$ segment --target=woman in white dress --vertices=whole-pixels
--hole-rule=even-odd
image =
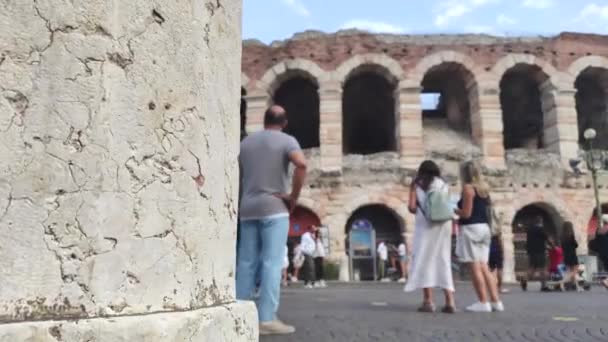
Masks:
[[[442,288],[445,296],[445,305],[441,312],[450,313],[455,313],[454,290],[451,263],[451,246],[452,220],[441,223],[433,223],[428,220],[419,205],[425,201],[428,190],[449,192],[448,186],[441,178],[439,167],[433,161],[424,161],[420,166],[416,177],[411,186],[408,207],[410,212],[415,215],[415,227],[410,274],[404,290],[408,292],[423,288],[423,304],[417,311],[424,312],[435,312],[433,297],[433,288]]]

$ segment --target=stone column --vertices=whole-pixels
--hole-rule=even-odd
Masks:
[[[320,139],[321,169],[325,172],[341,172],[342,166],[343,144],[342,109],[342,90],[339,82],[328,82],[322,83],[319,90],[320,104]]]
[[[263,129],[264,114],[270,104],[270,96],[265,91],[257,90],[249,94],[246,98],[248,106],[247,119],[247,131],[249,134]]]
[[[399,126],[399,151],[402,166],[415,169],[425,156],[425,151],[423,138],[422,110],[420,97],[421,89],[418,85],[410,85],[405,82],[401,82],[398,89],[399,105],[398,128]]]
[[[578,128],[575,95],[577,90],[571,89],[561,91],[553,90],[543,91],[544,130],[544,138],[545,146],[553,152],[559,153],[567,168],[568,166],[568,161],[577,157],[579,148],[578,141]]]
[[[505,169],[505,154],[503,137],[504,131],[503,125],[502,112],[499,95],[499,90],[494,88],[480,88],[479,103],[479,107],[481,123],[475,123],[472,125],[480,127],[481,136],[474,136],[474,140],[481,142],[482,151],[484,156],[484,163],[486,167],[493,169]]]
[[[3,3],[0,19],[0,316],[0,341],[108,341],[257,341],[257,318],[254,306],[236,301],[234,288],[237,185],[238,122],[241,42],[240,33],[241,1],[228,0],[220,2],[149,0],[72,2],[15,0]]]

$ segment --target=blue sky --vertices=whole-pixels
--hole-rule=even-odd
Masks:
[[[421,0],[244,0],[243,19],[243,37],[258,39],[266,43],[289,38],[295,33],[310,29],[333,32],[343,28],[353,27],[376,32],[415,34],[420,33],[484,33],[509,36],[520,35],[551,35],[564,31],[590,32],[608,34],[608,0]]]

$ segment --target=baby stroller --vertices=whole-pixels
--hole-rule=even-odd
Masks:
[[[555,270],[550,271],[550,288],[554,291],[560,292],[563,291],[577,291],[577,284],[570,282],[565,283],[564,278],[567,274],[567,267],[563,264],[559,264]],[[585,281],[584,273],[585,271],[583,264],[579,268],[576,280],[578,284],[578,288],[585,289],[583,290],[588,291],[591,289],[591,285]]]

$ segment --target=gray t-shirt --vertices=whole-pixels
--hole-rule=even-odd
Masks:
[[[264,130],[250,135],[241,142],[239,160],[242,184],[241,189],[241,199],[239,216],[241,220],[259,219],[288,213],[285,203],[273,194],[280,193],[288,193],[289,179],[288,180],[289,153],[300,150],[300,146],[295,138],[282,132],[273,130]]]

